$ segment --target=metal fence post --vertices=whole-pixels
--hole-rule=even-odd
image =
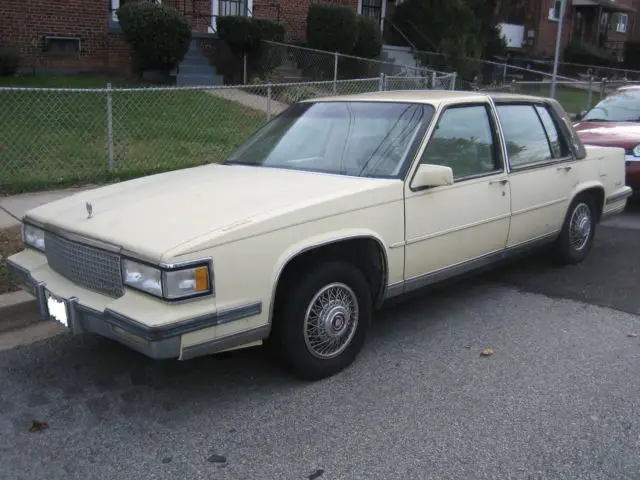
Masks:
[[[247,85],[247,55],[248,54],[244,53],[243,58],[243,84]]]
[[[587,110],[590,110],[592,105],[593,89],[593,76],[589,75],[588,88],[588,97]]]
[[[508,69],[507,63],[504,63],[503,68],[503,85],[506,84]]]
[[[607,81],[606,77],[603,77],[601,82],[600,91],[600,100],[606,98],[606,85]]]
[[[452,77],[451,86],[451,90],[455,90],[456,88],[457,72],[453,72]]]
[[[338,70],[338,63],[339,59],[338,54],[336,51],[334,54],[334,67],[333,90],[334,96],[337,92],[337,88]]]
[[[434,72],[432,72],[432,87],[431,87],[434,91],[437,87],[437,74],[434,70]]]
[[[384,89],[384,73],[380,73],[378,88],[379,91],[383,91]]]
[[[112,172],[114,167],[113,162],[113,123],[112,100],[112,93],[111,95],[112,86],[110,82],[106,85],[107,97],[107,141],[108,163],[108,172]]]
[[[272,87],[269,85],[267,88],[267,104],[266,109],[267,121],[271,121],[271,109],[272,91]]]

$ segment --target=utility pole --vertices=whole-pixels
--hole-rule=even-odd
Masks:
[[[559,16],[556,43],[554,62],[552,81],[551,88],[551,98],[555,99],[556,95],[556,87],[558,71],[560,53],[560,49],[562,42],[562,38],[563,26],[566,8],[566,4],[567,0],[561,0],[561,4]]]

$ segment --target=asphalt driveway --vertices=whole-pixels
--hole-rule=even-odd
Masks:
[[[367,347],[351,369],[333,378],[313,384],[300,383],[273,367],[260,350],[179,362],[156,363],[106,340],[63,336],[0,353],[0,478],[99,479],[382,479],[436,478],[441,479],[564,479],[637,479],[640,468],[640,384],[639,380],[640,338],[628,335],[639,331],[640,212],[629,212],[621,223],[601,228],[591,259],[579,267],[556,269],[539,256],[384,310],[376,319]],[[29,433],[32,420],[47,421],[50,428]],[[480,357],[481,350],[493,347],[494,356]]]

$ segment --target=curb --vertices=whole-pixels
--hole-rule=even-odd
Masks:
[[[28,293],[23,291],[0,294],[0,334],[24,328],[45,321],[38,312],[37,303],[34,297]]]

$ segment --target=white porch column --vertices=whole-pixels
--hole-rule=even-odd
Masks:
[[[209,33],[214,33],[217,29],[217,16],[220,15],[220,2],[223,2],[227,0],[212,0],[211,7],[211,23],[209,29]],[[253,0],[246,0],[247,2],[248,15],[247,16],[251,17],[253,13]]]

